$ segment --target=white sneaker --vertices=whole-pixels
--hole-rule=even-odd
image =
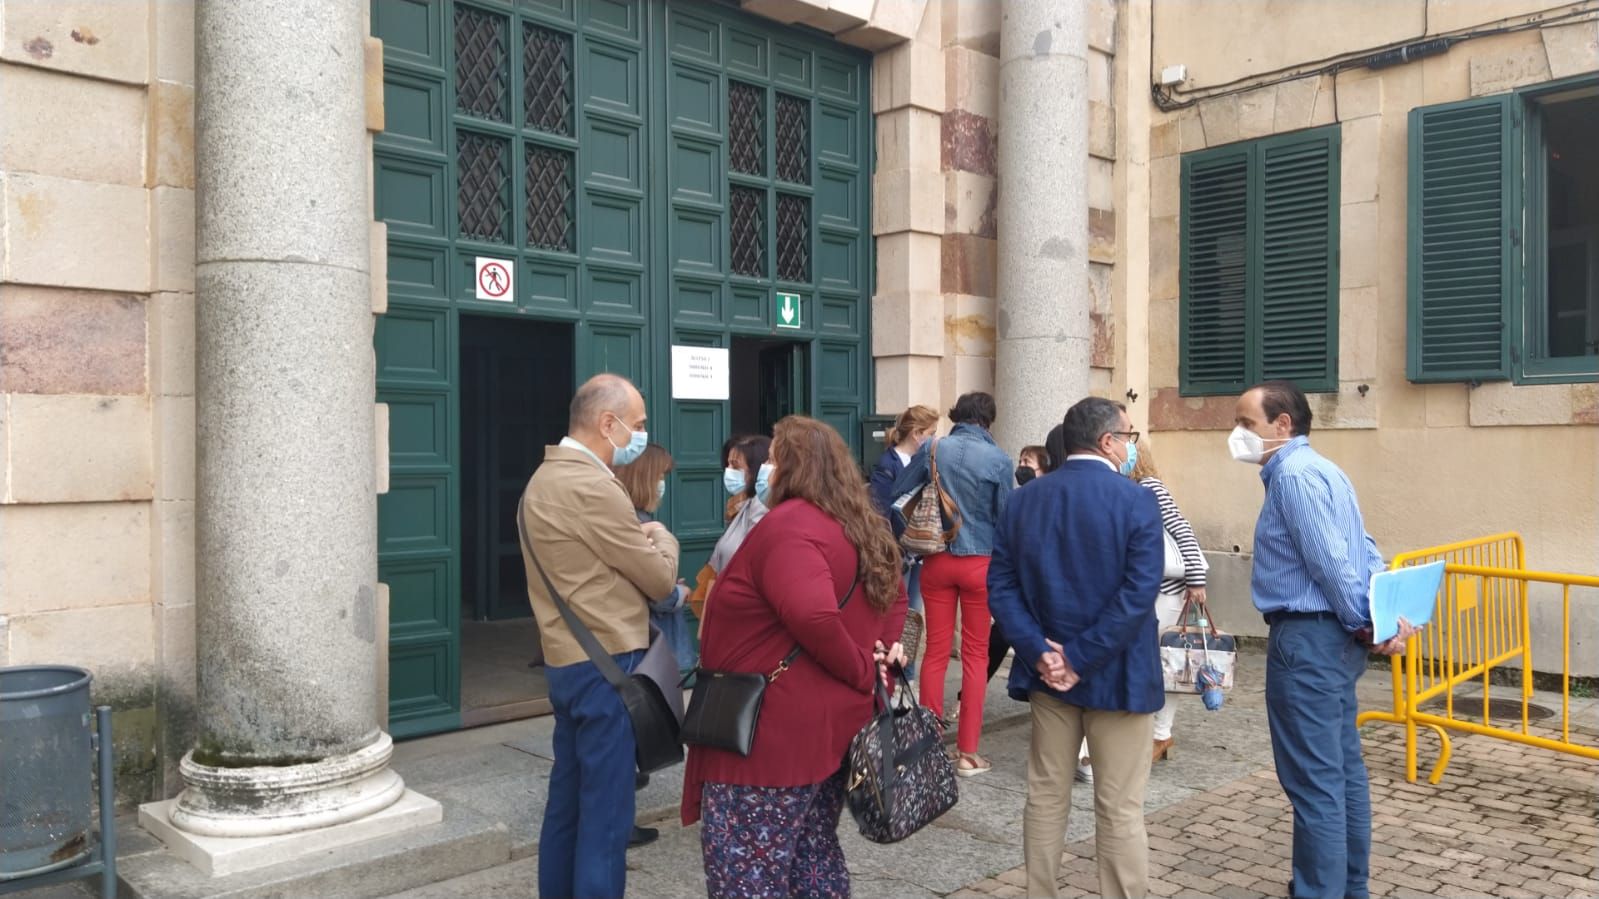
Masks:
[[[1088,756],[1079,760],[1074,776],[1074,780],[1079,783],[1090,784],[1094,783],[1094,777],[1091,765],[1091,760]]]

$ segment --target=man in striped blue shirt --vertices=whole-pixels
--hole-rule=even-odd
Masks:
[[[1369,576],[1385,567],[1374,542],[1366,531],[1353,487],[1344,472],[1309,446],[1312,415],[1305,393],[1289,381],[1268,381],[1245,392],[1238,400],[1229,448],[1235,460],[1259,464],[1266,495],[1255,529],[1251,586],[1254,603],[1269,625],[1266,697],[1277,776],[1294,810],[1292,897],[1367,897],[1371,818],[1368,780],[1356,724],[1356,683],[1366,666],[1368,649],[1388,655],[1401,651],[1411,630],[1401,621],[1401,635],[1379,646],[1370,645]]]

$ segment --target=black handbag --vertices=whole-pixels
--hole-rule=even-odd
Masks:
[[[881,678],[876,679],[876,714],[853,738],[844,760],[847,803],[863,837],[873,842],[885,844],[901,841],[941,816],[959,801],[954,766],[942,747],[942,729],[936,716],[913,698],[902,668],[895,671],[906,698],[901,706],[895,708]]]
[[[787,670],[802,650],[797,644],[770,674],[722,671],[696,668],[679,683],[680,687],[693,677],[695,686],[682,726],[682,737],[685,743],[734,752],[746,757],[751,750],[766,688]],[[857,559],[856,573],[849,589],[839,604],[840,610],[847,604],[859,585],[860,567]]]
[[[642,773],[651,773],[682,761],[685,755],[680,735],[683,714],[682,693],[678,686],[678,664],[670,644],[653,624],[649,627],[649,643],[643,659],[631,674],[625,673],[588,628],[574,613],[552,583],[533,550],[522,524],[519,505],[517,525],[524,552],[532,562],[564,622],[605,679],[619,694],[632,725],[637,769]]]

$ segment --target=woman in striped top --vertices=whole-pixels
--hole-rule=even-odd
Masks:
[[[1175,540],[1184,561],[1185,576],[1165,579],[1160,584],[1156,607],[1158,626],[1162,630],[1175,625],[1186,600],[1200,605],[1206,600],[1206,572],[1208,565],[1190,524],[1159,477],[1147,435],[1138,445],[1139,451],[1131,477],[1154,493],[1158,501],[1165,530]],[[1168,694],[1166,705],[1154,715],[1152,762],[1167,758],[1174,743],[1171,732],[1175,709]]]

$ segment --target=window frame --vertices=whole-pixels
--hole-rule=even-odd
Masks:
[[[1179,396],[1190,397],[1234,395],[1265,379],[1263,342],[1265,338],[1264,276],[1265,260],[1265,156],[1271,149],[1325,139],[1327,143],[1327,170],[1328,206],[1326,352],[1324,375],[1321,379],[1296,381],[1306,393],[1336,393],[1339,388],[1339,332],[1341,269],[1341,122],[1225,144],[1181,154],[1179,185],[1178,370]],[[1194,381],[1189,374],[1188,354],[1190,343],[1188,279],[1191,271],[1190,218],[1187,205],[1191,169],[1197,164],[1238,155],[1246,157],[1246,191],[1244,333],[1242,339],[1244,376],[1240,382]]]
[[[1573,357],[1552,357],[1547,354],[1550,335],[1547,313],[1549,231],[1548,222],[1548,172],[1543,134],[1543,111],[1554,96],[1584,89],[1599,90],[1599,75],[1590,73],[1517,89],[1514,93],[1523,124],[1521,226],[1520,258],[1515,260],[1523,276],[1511,288],[1510,319],[1513,329],[1510,335],[1511,379],[1517,385],[1586,383],[1599,381],[1599,354]],[[1599,263],[1590,257],[1590,278]]]

